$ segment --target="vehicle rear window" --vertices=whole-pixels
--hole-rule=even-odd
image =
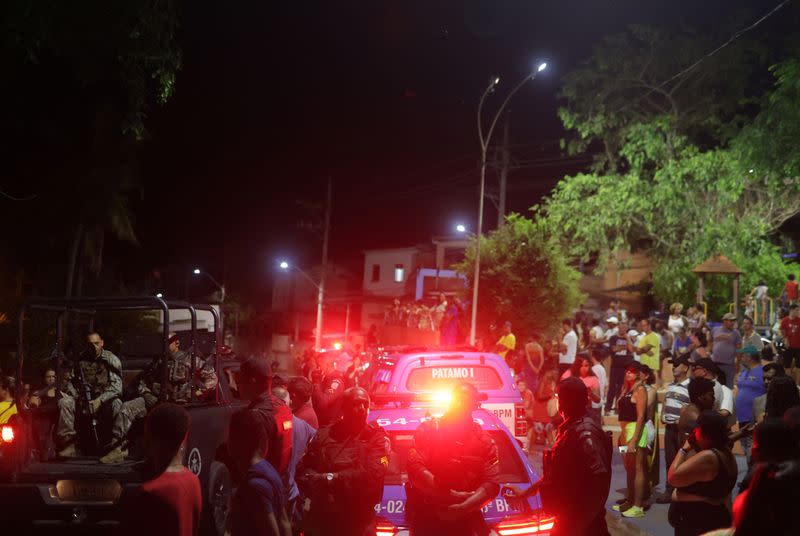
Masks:
[[[409,375],[406,384],[406,389],[410,391],[427,391],[439,389],[459,381],[466,381],[472,384],[479,390],[495,390],[502,389],[503,382],[499,374],[493,367],[477,365],[444,365],[442,366],[428,366],[413,369]]]
[[[522,461],[510,442],[508,437],[505,433],[497,431],[486,431],[497,446],[500,465],[498,483],[529,483],[529,478]],[[407,468],[408,450],[413,444],[414,433],[408,432],[393,432],[388,432],[391,442],[391,450],[389,458],[389,465],[385,481],[385,485],[400,485],[408,481]]]

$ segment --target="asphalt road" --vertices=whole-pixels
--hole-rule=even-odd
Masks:
[[[615,450],[612,461],[612,475],[611,488],[606,506],[607,510],[607,522],[611,536],[673,536],[675,530],[669,525],[667,516],[669,505],[653,504],[647,510],[646,517],[633,519],[624,518],[610,508],[625,494],[626,482],[626,477],[621,455]],[[541,474],[542,468],[542,447],[537,447],[529,457],[538,473]],[[660,469],[661,469],[660,483],[657,488],[658,492],[663,491],[663,487],[666,480],[666,470],[664,466],[663,451],[661,451]],[[746,459],[742,456],[737,456],[737,462],[739,466],[739,482],[744,477],[746,468]],[[734,489],[734,498],[739,486],[737,482],[737,488]]]

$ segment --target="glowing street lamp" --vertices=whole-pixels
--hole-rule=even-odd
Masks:
[[[524,84],[535,79],[537,74],[547,69],[547,63],[543,62],[538,65],[537,69],[529,74],[518,83],[508,94],[495,114],[485,137],[483,131],[482,111],[484,102],[487,96],[492,93],[500,81],[499,76],[491,79],[479,102],[477,113],[477,123],[481,152],[480,195],[479,199],[478,222],[476,235],[475,264],[473,279],[473,289],[470,331],[470,345],[476,345],[476,335],[477,312],[479,293],[480,259],[485,190],[486,157],[491,138],[498,120],[509,101]]]
[[[164,297],[163,293],[160,293],[160,292],[156,294],[157,299],[158,298],[162,298]]]
[[[455,230],[459,233],[465,233],[466,231],[467,230],[465,225],[463,224],[457,224],[455,228]]]

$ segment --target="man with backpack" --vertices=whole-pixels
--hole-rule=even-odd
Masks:
[[[520,507],[523,499],[538,492],[541,494],[543,508],[556,516],[557,522],[553,534],[560,536],[605,536],[609,534],[605,519],[605,504],[610,488],[612,443],[610,438],[595,421],[586,414],[586,387],[580,379],[572,377],[561,380],[557,388],[560,413],[565,420],[559,428],[557,440],[552,450],[545,452],[544,476],[525,491],[513,486],[507,486],[512,493],[507,499],[513,505]],[[578,484],[582,492],[574,493]]]
[[[254,410],[259,414],[267,436],[268,448],[267,460],[282,476],[286,474],[290,461],[292,449],[292,415],[291,410],[284,401],[272,394],[271,373],[268,363],[262,359],[252,358],[241,364],[238,386],[240,397],[250,401],[248,409]]]

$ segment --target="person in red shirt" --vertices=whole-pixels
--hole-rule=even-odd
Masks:
[[[794,303],[789,308],[789,315],[782,319],[780,325],[780,330],[785,342],[786,346],[783,356],[783,365],[787,372],[791,369],[791,374],[797,383],[798,379],[798,371],[796,367],[800,364],[800,305]]]
[[[527,443],[524,447],[525,451],[530,448],[530,443],[533,432],[533,428],[532,424],[534,396],[532,391],[527,387],[525,379],[518,375],[517,386],[522,397],[524,409],[528,428]]]
[[[183,465],[184,450],[190,427],[190,417],[184,408],[176,404],[162,403],[154,408],[145,421],[144,446],[147,461],[158,476],[144,483],[133,497],[123,505],[122,530],[128,535],[166,536],[192,536],[198,533],[202,503],[199,478]]]
[[[319,429],[319,424],[318,417],[313,407],[311,400],[313,389],[312,383],[306,377],[298,376],[290,379],[288,383],[287,389],[290,395],[292,404],[291,408],[294,415],[306,422],[315,429]]]
[[[796,280],[794,274],[789,274],[787,283],[786,282],[784,291],[789,304],[795,304],[798,300],[798,284]]]

